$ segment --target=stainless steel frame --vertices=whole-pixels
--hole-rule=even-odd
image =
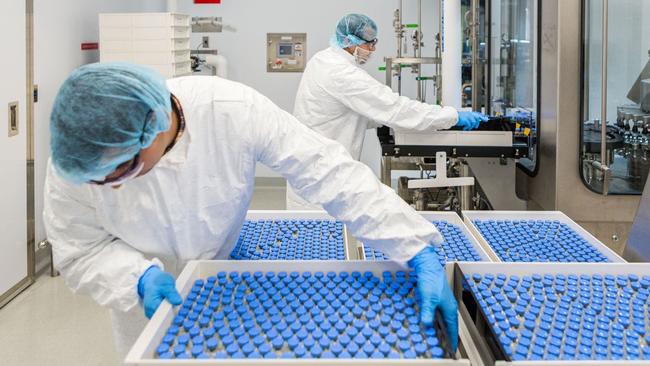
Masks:
[[[479,0],[471,0],[471,7],[472,23],[470,27],[471,31],[472,49],[472,110],[481,112],[482,107],[482,103],[479,99],[480,91],[480,87],[482,79],[482,68],[483,66],[480,61],[479,54],[479,35],[480,17],[479,10],[480,12]]]
[[[393,65],[396,65],[398,72],[401,70],[402,65],[411,65],[432,64],[437,65],[441,64],[441,59],[436,57],[413,58],[409,57],[398,57],[396,58],[385,58],[386,66],[386,85],[392,88],[393,71]],[[401,81],[401,77],[397,79]],[[420,80],[417,81],[420,82]]]
[[[580,78],[582,41],[581,36],[581,0],[543,0],[542,4],[541,71],[541,94],[539,172],[536,177],[529,177],[523,171],[517,170],[517,187],[519,192],[527,192],[528,208],[535,210],[557,210],[562,211],[586,228],[600,240],[618,250],[624,241],[637,209],[640,197],[636,196],[603,196],[590,191],[583,183],[579,174],[580,163],[579,159],[581,82]]]

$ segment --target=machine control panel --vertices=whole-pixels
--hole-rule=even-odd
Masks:
[[[306,64],[306,33],[267,33],[267,72],[303,72]]]

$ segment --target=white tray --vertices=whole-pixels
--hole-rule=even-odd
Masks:
[[[175,26],[171,27],[158,27],[136,28],[126,28],[110,27],[100,28],[100,42],[111,41],[145,40],[156,40],[188,38],[190,37],[191,29],[189,26]]]
[[[173,39],[156,40],[106,40],[100,41],[100,49],[104,52],[131,53],[150,53],[165,52],[186,51],[190,51],[190,42],[189,38],[179,39]]]
[[[132,27],[136,28],[147,27],[160,27],[183,26],[190,27],[190,15],[174,13],[104,13],[99,15],[99,21],[100,27]]]
[[[246,220],[289,220],[293,219],[298,220],[328,220],[337,221],[337,220],[324,211],[298,211],[276,210],[249,210],[246,216]],[[353,246],[348,239],[348,235],[347,228],[344,223],[343,228],[343,232],[345,252],[345,258],[348,260],[353,259],[357,259],[355,256],[354,244]]]
[[[329,359],[276,359],[266,360],[262,359],[188,360],[159,360],[154,358],[155,350],[172,321],[174,313],[169,303],[163,302],[149,322],[126,357],[125,364],[130,365],[237,365],[333,365],[441,365],[457,365],[470,366],[469,360],[433,360],[427,359],[403,360]],[[359,271],[363,272],[370,271],[379,276],[386,270],[392,271],[405,270],[402,265],[389,261],[373,262],[365,261],[190,261],[177,279],[177,287],[180,293],[184,297],[188,294],[195,280],[199,278],[205,278],[220,271],[309,271]]]
[[[477,253],[483,261],[493,261],[490,255],[483,247],[478,240],[467,227],[461,218],[454,212],[421,211],[423,212],[417,212],[428,221],[445,221],[458,227],[461,231],[468,239]],[[359,243],[360,248],[359,252],[360,258],[366,259],[364,252],[364,244]]]
[[[650,274],[650,263],[498,263],[476,262],[462,262],[457,264],[464,274],[484,274],[489,273],[511,275],[530,275],[534,273],[547,274],[583,274],[590,275],[599,274],[604,275],[635,274],[641,276]],[[621,365],[650,365],[650,361],[634,361],[624,360],[616,361],[612,360],[596,361],[558,360],[556,361],[497,361],[492,364],[498,366],[598,366]],[[481,359],[477,346],[481,341],[472,336],[475,326],[464,312],[461,304],[460,330],[459,334],[461,342],[466,345],[470,345],[469,356],[472,365],[493,365]],[[454,274],[455,266],[448,266],[446,270],[450,282],[454,282]],[[454,283],[452,288],[459,284]]]
[[[415,145],[438,146],[490,146],[511,147],[513,143],[513,133],[508,131],[438,131],[434,133],[409,133],[395,132],[395,141],[396,145]]]
[[[472,221],[476,220],[556,220],[568,226],[599,251],[612,262],[626,262],[625,260],[592,235],[562,212],[558,211],[462,211],[465,223],[479,241],[494,262],[503,262]]]

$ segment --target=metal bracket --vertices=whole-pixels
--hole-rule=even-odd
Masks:
[[[433,188],[450,187],[475,186],[475,181],[474,177],[447,178],[447,173],[446,152],[436,152],[436,177],[432,179],[425,179],[409,180],[408,185],[409,189]]]

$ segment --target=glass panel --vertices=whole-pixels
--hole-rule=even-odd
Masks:
[[[509,116],[520,124],[515,136],[516,141],[528,147],[528,159],[522,159],[519,164],[531,173],[535,171],[537,156],[537,145],[538,85],[538,23],[539,5],[537,0],[496,0],[491,3],[492,28],[491,33],[491,83],[490,104],[491,114]]]
[[[471,23],[472,25],[472,0],[461,0],[463,38],[462,67],[462,107],[472,107],[472,81],[475,71],[479,82],[478,100],[477,109],[485,112],[487,96],[486,97],[487,90],[486,86],[487,82],[487,70],[488,58],[486,52],[486,42],[488,30],[486,16],[486,0],[478,0],[479,14],[478,21],[481,26],[478,27],[478,59],[481,66],[478,70],[473,70],[473,49]]]
[[[641,194],[650,168],[650,156],[648,142],[650,129],[650,0],[609,0],[607,103],[607,127],[606,160],[611,170],[608,194]],[[597,0],[583,0],[585,22],[583,31],[584,37],[583,82],[583,115],[581,129],[581,168],[583,180],[587,186],[595,192],[602,193],[603,187],[603,175],[597,165],[601,160],[601,84],[602,44],[602,0]]]

